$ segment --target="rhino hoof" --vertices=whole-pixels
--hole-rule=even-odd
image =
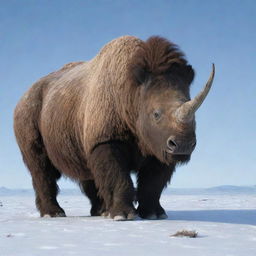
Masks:
[[[133,213],[129,213],[127,217],[128,220],[133,220],[137,218],[137,214]]]
[[[45,218],[50,218],[52,217],[48,214],[46,214],[41,217]]]
[[[41,217],[45,218],[58,217],[66,217],[66,214],[63,212],[58,212],[60,213],[49,214],[45,214]]]
[[[126,219],[127,218],[123,215],[116,215],[118,216],[114,216],[113,220],[116,221],[125,221]]]

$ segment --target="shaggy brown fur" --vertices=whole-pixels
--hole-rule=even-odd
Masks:
[[[91,215],[97,215],[108,212],[112,218],[123,219],[133,219],[135,211],[133,204],[135,193],[130,176],[131,169],[138,173],[138,182],[137,197],[139,204],[137,211],[142,218],[163,218],[165,213],[159,202],[160,195],[164,187],[170,179],[177,163],[181,163],[189,160],[192,150],[191,146],[195,141],[195,125],[194,121],[186,125],[177,123],[172,114],[175,109],[189,99],[189,85],[193,79],[194,73],[192,67],[188,66],[184,56],[175,45],[160,37],[152,37],[145,42],[132,36],[125,36],[112,41],[104,47],[97,56],[90,61],[67,64],[63,68],[44,77],[34,84],[22,98],[15,109],[14,120],[14,127],[17,140],[25,162],[32,176],[33,184],[36,194],[36,203],[42,217],[47,214],[51,216],[65,216],[63,209],[59,206],[56,200],[58,189],[56,182],[62,174],[78,182],[85,193],[90,199],[92,204]],[[179,155],[171,155],[166,152],[166,140],[173,135],[189,154]]]
[[[165,73],[169,71],[174,63],[184,65],[187,63],[182,52],[179,50],[175,44],[171,43],[165,39],[158,37],[152,37],[148,39],[146,43],[141,46],[136,52],[133,58],[133,62],[131,66],[134,65],[134,66],[142,68],[147,71],[154,75],[157,75]]]

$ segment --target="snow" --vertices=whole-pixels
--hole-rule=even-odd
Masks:
[[[101,217],[88,217],[90,206],[88,201],[82,194],[60,195],[58,201],[65,210],[68,217],[64,218],[40,218],[35,206],[33,194],[28,193],[0,195],[0,256],[44,256],[50,253],[54,255],[121,256],[154,255],[176,255],[231,256],[256,256],[256,195],[248,193],[227,193],[189,194],[173,194],[168,191],[162,197],[161,201],[169,216],[168,220],[144,220],[138,219],[134,221],[118,222]],[[184,229],[198,232],[198,238],[172,237],[176,232]]]

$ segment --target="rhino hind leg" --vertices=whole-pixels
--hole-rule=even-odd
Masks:
[[[59,191],[58,184],[57,186],[57,181],[61,176],[58,170],[50,163],[49,159],[45,159],[44,165],[48,167],[46,169],[42,168],[40,170],[41,172],[37,174],[32,174],[32,171],[31,173],[33,182],[33,186],[35,190],[36,196],[36,205],[38,209],[40,212],[41,217],[47,216],[54,217],[66,217],[64,210],[61,208],[57,201],[57,195]]]
[[[36,150],[31,149],[30,155],[28,158],[24,157],[24,161],[27,165],[30,171],[32,178],[33,186],[35,191],[36,197],[36,205],[40,213],[41,217],[47,216],[54,217],[64,217],[66,216],[64,211],[59,205],[56,198],[59,191],[58,184],[57,186],[57,181],[61,176],[60,172],[52,165],[44,149],[41,149],[40,155],[38,153],[38,149]]]
[[[129,153],[127,150],[126,145],[121,142],[115,141],[99,145],[95,148],[90,157],[88,163],[89,161],[90,168],[93,174],[96,186],[99,190],[99,194],[104,200],[106,207],[106,209],[109,214],[109,216],[115,220],[131,220],[135,218],[135,210],[133,205],[134,195],[135,194],[133,184],[130,176],[129,159],[128,160]]]
[[[91,208],[90,212],[91,216],[98,216],[107,215],[106,210],[105,204],[103,199],[98,195],[98,190],[95,185],[95,182],[92,180],[88,180],[84,181],[81,181],[80,183],[80,187],[81,189],[89,199],[91,203]]]
[[[162,192],[164,188],[170,180],[175,167],[171,167],[160,163],[155,157],[151,157],[146,160],[144,164],[141,168],[138,173],[137,182],[138,187],[137,188],[137,196],[138,204],[137,212],[140,217],[146,219],[164,219],[168,217],[165,212],[160,203],[160,197]]]
[[[18,144],[22,153],[23,159],[28,168],[30,172],[32,177],[32,181],[35,192],[36,200],[36,205],[40,213],[41,217],[47,216],[54,217],[65,217],[65,212],[59,205],[56,198],[58,193],[58,186],[56,182],[61,176],[60,172],[53,166],[48,156],[46,151],[40,134],[38,130],[33,125],[28,122],[26,124],[22,125],[21,121],[17,118],[15,121],[15,132]]]

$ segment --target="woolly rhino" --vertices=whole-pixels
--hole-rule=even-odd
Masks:
[[[204,88],[194,99],[190,99],[190,85],[194,77],[194,70],[187,62],[183,54],[176,45],[160,37],[151,37],[146,42],[132,36],[125,36],[114,40],[104,46],[97,56],[88,62],[77,62],[68,64],[59,70],[40,79],[30,88],[17,104],[14,115],[14,127],[16,138],[24,160],[31,174],[36,197],[36,204],[41,216],[48,215],[52,217],[65,216],[65,212],[59,205],[56,199],[58,188],[56,181],[63,175],[77,182],[91,202],[91,216],[107,215],[116,220],[131,220],[138,214],[141,218],[152,219],[160,219],[168,217],[159,202],[162,191],[170,180],[177,164],[187,163],[196,144],[195,125],[195,112],[204,100],[211,86],[214,76],[214,65],[209,79]],[[136,191],[130,176],[132,171],[137,175],[137,186]],[[135,210],[135,201],[139,203]]]

